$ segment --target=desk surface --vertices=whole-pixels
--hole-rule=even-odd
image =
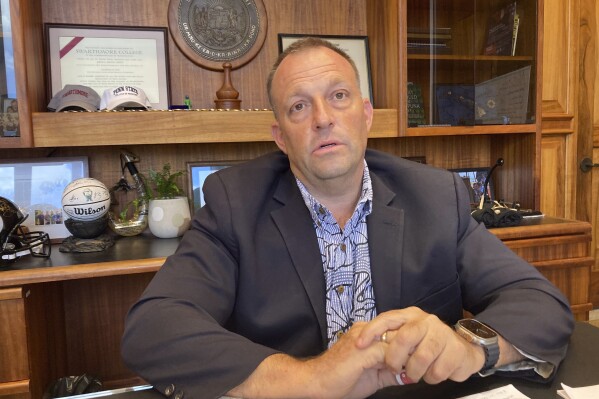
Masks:
[[[373,398],[380,399],[403,398],[436,399],[457,398],[512,384],[521,392],[532,399],[554,399],[558,398],[556,391],[561,388],[561,383],[574,387],[593,385],[599,384],[599,329],[587,323],[579,322],[576,327],[569,346],[568,353],[555,378],[550,384],[541,384],[515,379],[493,376],[482,378],[474,378],[462,383],[457,383],[449,381],[433,386],[422,383],[413,385],[387,388],[378,392]],[[156,391],[152,390],[129,392],[110,396],[111,399],[164,399],[165,397]]]
[[[423,399],[456,398],[477,393],[507,385],[512,384],[521,392],[532,399],[554,399],[558,398],[556,391],[561,388],[561,383],[574,387],[593,385],[599,384],[599,329],[587,323],[580,322],[576,324],[575,330],[570,342],[567,356],[561,365],[555,378],[549,385],[502,377],[491,376],[484,378],[473,378],[464,383],[447,382],[434,386],[419,384],[408,386],[388,388],[373,396],[378,399],[389,398],[414,398]]]
[[[163,239],[155,237],[147,230],[140,235],[131,237],[116,237],[114,245],[103,252],[89,253],[61,253],[58,245],[53,245],[51,258],[35,258],[27,255],[11,262],[0,262],[0,288],[35,283],[138,273],[155,272],[162,266],[166,257],[174,253],[181,238]],[[505,242],[544,237],[584,235],[590,235],[591,227],[589,223],[550,217],[526,219],[521,226],[490,229],[492,233]]]

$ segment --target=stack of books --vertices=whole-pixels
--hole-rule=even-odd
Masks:
[[[451,28],[432,28],[426,27],[422,28],[416,27],[409,27],[407,35],[407,49],[409,54],[451,54]]]

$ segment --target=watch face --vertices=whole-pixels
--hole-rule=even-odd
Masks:
[[[494,338],[497,334],[491,329],[485,325],[473,319],[464,319],[459,321],[460,325],[474,334],[484,339]]]

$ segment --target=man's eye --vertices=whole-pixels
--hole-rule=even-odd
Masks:
[[[292,110],[292,111],[296,112],[300,111],[304,109],[304,104],[301,103],[293,105]]]
[[[334,95],[336,99],[341,100],[345,98],[346,96],[346,94],[342,92],[336,92],[338,93],[334,93],[336,94]]]

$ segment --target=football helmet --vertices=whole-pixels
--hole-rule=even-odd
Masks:
[[[12,260],[24,255],[29,254],[36,257],[49,257],[51,253],[51,247],[49,235],[44,232],[28,232],[21,224],[27,219],[28,215],[21,212],[16,204],[4,197],[0,197],[0,217],[2,222],[0,234],[0,260]]]

